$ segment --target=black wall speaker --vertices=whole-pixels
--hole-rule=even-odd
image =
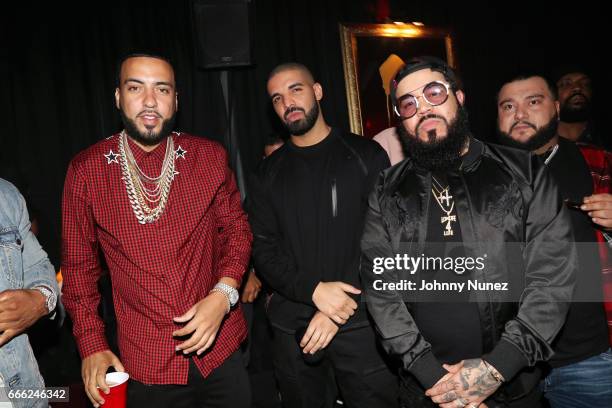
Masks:
[[[202,68],[220,68],[238,66],[252,65],[252,48],[251,44],[252,32],[252,21],[251,0],[192,0],[192,15],[196,64]]]

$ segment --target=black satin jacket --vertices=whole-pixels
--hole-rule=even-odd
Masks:
[[[509,282],[510,291],[472,291],[470,300],[478,302],[484,358],[501,372],[508,381],[520,371],[552,356],[551,342],[562,327],[573,290],[577,262],[568,210],[563,204],[556,184],[545,167],[527,152],[502,146],[488,145],[472,137],[461,167],[446,176],[454,198],[466,255],[475,257],[487,254],[486,268],[474,271],[473,277],[483,282]],[[421,334],[411,314],[411,295],[398,290],[375,290],[374,281],[397,282],[406,277],[403,271],[391,269],[379,274],[373,272],[373,259],[377,257],[393,257],[397,254],[421,255],[425,247],[431,186],[431,173],[416,167],[409,158],[382,173],[370,196],[362,243],[361,276],[368,309],[373,318],[384,348],[390,354],[400,358],[404,369],[414,374],[424,387],[429,388],[446,372],[432,353],[430,344]]]

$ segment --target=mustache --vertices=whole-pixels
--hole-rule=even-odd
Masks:
[[[524,125],[528,126],[537,131],[537,127],[533,124],[529,122],[525,121],[517,121],[511,126],[508,133],[511,133],[516,126],[520,125]]]
[[[289,107],[285,112],[283,116],[286,121],[288,115],[292,113],[297,111],[301,111],[302,113],[306,114],[305,110],[302,108],[294,106],[295,107]]]
[[[569,96],[568,100],[573,98],[577,96],[580,96],[586,100],[588,100],[587,96],[583,93],[580,91],[575,91]]]
[[[444,116],[439,115],[431,113],[424,116],[419,120],[415,129],[417,132],[418,130],[418,129],[422,124],[425,121],[429,119],[439,119],[443,121],[444,121],[445,124],[448,125],[448,122]]]
[[[150,110],[144,110],[146,111],[142,111],[136,116],[153,115],[154,115],[158,117],[158,118],[162,118],[162,116],[159,112]]]

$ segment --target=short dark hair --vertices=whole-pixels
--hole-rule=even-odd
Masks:
[[[540,78],[544,80],[550,93],[552,94],[553,100],[558,100],[558,94],[556,85],[546,76],[542,74],[535,72],[520,72],[513,75],[509,77],[510,79],[504,81],[498,86],[496,96],[496,102],[499,98],[499,93],[503,87],[507,84],[518,81],[526,80],[532,78]]]
[[[171,60],[167,57],[163,55],[155,53],[140,52],[136,53],[130,53],[123,56],[118,60],[116,67],[116,86],[119,87],[121,86],[121,70],[123,63],[127,60],[131,58],[153,58],[158,59],[164,61],[170,65],[174,71],[174,67]],[[175,77],[176,82],[176,72],[174,72]]]
[[[397,72],[391,83],[391,98],[394,105],[396,104],[397,100],[396,90],[399,83],[403,78],[413,73],[424,69],[428,69],[442,73],[445,79],[449,84],[453,91],[462,90],[462,85],[460,79],[450,66],[443,60],[439,58],[431,56],[422,56],[413,58],[406,62],[404,66]]]
[[[308,67],[301,63],[295,62],[286,62],[276,66],[276,67],[272,69],[268,76],[268,81],[274,76],[279,73],[290,70],[296,70],[304,72],[314,83],[315,81],[314,76]]]
[[[581,73],[592,79],[592,77],[589,69],[583,64],[579,62],[567,62],[556,65],[552,70],[549,76],[553,83],[556,85],[562,77],[568,74],[573,73]]]

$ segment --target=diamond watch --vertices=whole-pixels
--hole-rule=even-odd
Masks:
[[[54,291],[45,286],[39,286],[32,288],[35,290],[39,291],[45,298],[45,304],[49,313],[50,313],[55,309],[57,301],[57,296]]]

